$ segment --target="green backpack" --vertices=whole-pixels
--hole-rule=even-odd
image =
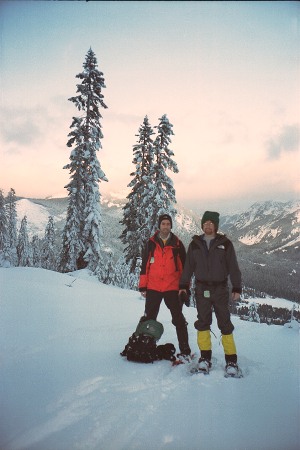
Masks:
[[[141,321],[138,324],[138,325],[134,334],[137,336],[142,334],[148,336],[152,337],[157,341],[160,339],[164,331],[163,325],[159,322],[155,320],[149,319],[151,320]]]

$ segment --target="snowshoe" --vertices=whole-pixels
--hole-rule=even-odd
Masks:
[[[243,375],[242,370],[238,367],[237,363],[232,362],[228,362],[226,365],[224,375],[227,378],[239,378],[243,377]]]
[[[198,362],[198,363],[195,367],[191,369],[191,373],[201,373],[207,375],[208,375],[211,367],[212,366],[211,361],[201,357]]]
[[[194,358],[194,354],[189,354],[179,353],[175,356],[178,357],[173,361],[173,365],[187,364],[192,362],[193,358]]]

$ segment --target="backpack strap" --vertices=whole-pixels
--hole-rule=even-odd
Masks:
[[[151,239],[147,241],[143,254],[141,269],[140,273],[141,275],[145,275],[146,273],[149,260],[154,256],[155,246],[156,246],[154,241]]]
[[[178,257],[180,258],[182,265],[183,268],[185,262],[186,256],[185,250],[182,243],[180,241],[178,237],[176,235],[176,245],[172,247],[173,254],[176,271],[178,271],[179,270],[178,265]]]

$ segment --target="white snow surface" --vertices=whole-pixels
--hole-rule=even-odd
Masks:
[[[252,298],[244,300],[244,302],[249,303],[249,304],[254,302],[255,303],[263,305],[263,304],[272,305],[272,307],[277,308],[285,308],[289,310],[293,310],[293,306],[297,311],[299,309],[299,305],[289,300],[284,299],[280,298],[274,298],[267,296],[264,298],[256,298],[252,299]]]
[[[40,230],[43,229],[43,233],[44,231],[49,219],[49,214],[48,210],[44,206],[36,204],[27,199],[21,199],[16,202],[17,220],[17,230],[19,231],[20,226],[23,218],[25,215],[27,218],[27,230],[29,235],[38,234],[41,238],[42,234]]]
[[[144,303],[139,293],[101,284],[85,270],[69,274],[61,274],[41,269],[19,267],[0,270],[0,327],[1,351],[0,450],[72,450],[76,449],[121,450],[295,450],[300,448],[299,361],[299,324],[294,321],[289,327],[245,322],[233,316],[239,361],[245,377],[238,379],[226,379],[223,375],[224,356],[215,319],[212,328],[217,337],[212,336],[215,366],[209,375],[189,375],[186,364],[173,367],[169,361],[141,364],[129,362],[120,355],[144,310]],[[159,343],[173,342],[177,346],[176,334],[167,309],[163,303],[158,319],[163,323],[165,331]],[[196,309],[183,307],[187,319],[192,350],[197,353],[196,334],[193,324],[196,319]]]
[[[44,237],[45,231],[46,226],[48,222],[50,214],[47,208],[41,205],[35,203],[27,199],[21,199],[16,202],[17,222],[17,230],[19,231],[22,219],[25,215],[27,218],[27,228],[28,234],[32,239],[32,236],[36,234],[40,237]],[[66,213],[57,216],[53,216],[54,221],[60,220],[65,217]]]

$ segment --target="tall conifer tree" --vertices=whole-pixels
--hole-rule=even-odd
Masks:
[[[125,246],[125,260],[128,265],[132,274],[136,269],[138,258],[140,258],[146,242],[152,234],[156,231],[158,218],[159,214],[166,212],[175,218],[176,212],[174,205],[176,202],[174,185],[172,181],[168,175],[167,170],[177,174],[178,170],[177,165],[172,158],[175,155],[169,147],[171,140],[170,136],[174,134],[172,130],[173,125],[169,121],[165,114],[159,120],[159,125],[155,127],[157,130],[157,135],[153,143],[152,135],[154,134],[146,115],[143,123],[139,129],[138,142],[133,148],[134,157],[133,161],[136,171],[130,174],[133,178],[129,185],[132,189],[127,198],[128,200],[123,209],[123,219],[121,223],[125,227],[120,237]]]
[[[18,266],[30,266],[30,247],[27,226],[27,218],[28,217],[24,216],[21,222],[21,224],[18,237],[17,248],[18,262]]]
[[[66,223],[63,235],[63,247],[60,266],[62,271],[71,271],[87,266],[92,270],[96,269],[101,261],[100,248],[102,232],[100,202],[99,181],[108,181],[97,158],[97,152],[101,147],[101,140],[103,136],[100,122],[101,116],[99,108],[107,108],[103,100],[102,89],[106,87],[104,81],[103,73],[97,69],[98,64],[94,53],[91,48],[87,54],[83,65],[84,71],[75,76],[81,80],[81,84],[76,85],[78,95],[69,99],[82,113],[82,117],[74,117],[71,126],[72,130],[69,134],[68,147],[73,147],[70,157],[70,163],[63,168],[70,170],[71,180],[67,186],[69,201]]]
[[[51,270],[56,270],[57,265],[56,261],[55,250],[54,245],[55,247],[55,234],[53,218],[52,216],[49,216],[47,225],[46,225],[44,238],[42,246],[41,264],[43,268]]]
[[[152,207],[151,202],[153,185],[151,179],[153,160],[153,140],[151,137],[153,134],[153,130],[149,123],[148,117],[146,115],[143,122],[139,129],[138,142],[133,147],[133,161],[136,171],[130,174],[133,178],[127,187],[133,188],[127,197],[128,201],[123,208],[123,218],[120,223],[125,227],[120,237],[125,246],[125,260],[129,267],[130,273],[134,272],[146,241],[150,235],[148,220],[152,215]]]
[[[15,189],[11,188],[6,198],[6,202],[5,207],[7,216],[8,226],[8,237],[9,257],[11,265],[17,265],[18,261],[17,254],[17,217],[16,204],[16,200]]]
[[[3,251],[7,243],[8,239],[8,227],[6,214],[5,207],[5,200],[4,198],[2,189],[0,189],[0,251]]]
[[[32,238],[31,242],[32,254],[32,266],[35,267],[41,267],[41,244],[38,235],[34,235]]]
[[[3,193],[3,192],[0,188],[0,266],[6,266],[9,261],[9,251],[8,230],[8,224],[5,207],[5,201]]]
[[[152,168],[151,177],[153,185],[152,215],[150,221],[151,235],[157,230],[157,219],[160,214],[165,213],[169,213],[174,219],[176,214],[176,210],[174,206],[176,203],[175,191],[173,182],[166,172],[168,170],[174,173],[178,173],[178,169],[177,165],[173,159],[174,153],[169,147],[171,140],[170,136],[174,135],[172,128],[173,126],[168,120],[167,115],[163,115],[160,119],[159,125],[155,127],[157,130],[157,135],[153,144],[154,152],[154,162]]]

